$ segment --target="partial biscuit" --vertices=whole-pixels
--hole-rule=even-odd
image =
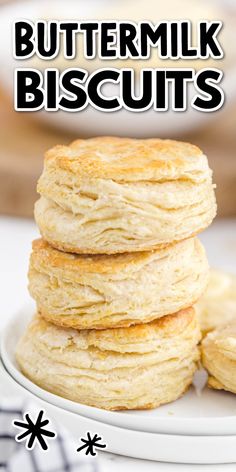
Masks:
[[[198,345],[200,334],[194,310],[190,308],[151,323],[127,328],[109,329],[100,331],[92,330],[76,331],[78,330],[60,328],[48,323],[38,316],[32,321],[23,337],[18,344],[16,357],[22,372],[31,380],[41,387],[53,393],[77,402],[109,410],[154,408],[162,404],[175,400],[183,394],[191,383],[199,357]]]
[[[235,321],[226,325],[222,325],[213,331],[207,334],[202,343],[202,362],[209,374],[208,385],[215,389],[222,389],[236,394],[236,323]]]
[[[211,171],[208,166],[207,158],[197,147],[186,143],[168,140],[154,139],[143,140],[111,137],[102,137],[76,141],[69,146],[57,146],[46,153],[43,173],[38,182],[38,192],[42,195],[35,206],[35,218],[43,238],[59,249],[69,252],[92,254],[99,253],[107,254],[150,250],[162,246],[193,236],[207,227],[212,221],[216,213],[216,206]]]
[[[210,276],[207,289],[196,305],[196,309],[202,331],[206,333],[224,324],[234,321],[236,322],[236,276],[219,270],[212,270],[210,272]]]
[[[97,255],[89,256],[64,253],[55,249],[43,240],[34,241],[30,262],[29,275],[29,289],[32,296],[36,301],[38,310],[45,319],[60,326],[82,329],[118,327],[148,322],[152,320],[190,306],[198,299],[205,290],[208,280],[208,264],[204,248],[197,238],[192,238],[156,251],[129,254],[105,255]]]

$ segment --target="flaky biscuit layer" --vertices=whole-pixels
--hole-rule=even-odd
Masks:
[[[208,281],[208,264],[203,246],[197,238],[192,238],[160,250],[146,252],[125,254],[88,256],[67,254],[53,248],[43,240],[34,241],[30,262],[29,275],[29,289],[32,296],[36,301],[38,310],[45,319],[60,326],[72,327],[80,329],[91,328],[101,329],[102,328],[127,326],[137,323],[143,323],[190,306],[199,298],[205,289]]]
[[[200,334],[193,308],[190,308],[145,325],[99,331],[93,330],[78,331],[73,329],[60,328],[48,323],[38,316],[31,323],[17,347],[17,360],[24,374],[34,382],[46,390],[75,401],[89,405],[112,410],[128,409],[152,408],[176,399],[186,390],[191,383],[199,356],[197,345],[200,338]]]

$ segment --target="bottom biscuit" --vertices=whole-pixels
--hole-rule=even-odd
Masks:
[[[111,410],[140,409],[149,409],[175,400],[183,394],[192,382],[192,378],[197,366],[199,351],[197,345],[200,339],[200,334],[193,307],[146,324],[123,328],[100,330],[80,330],[60,328],[47,322],[37,315],[30,324],[18,345],[16,355],[18,363],[23,373],[31,380],[44,389],[68,399],[95,407]]]

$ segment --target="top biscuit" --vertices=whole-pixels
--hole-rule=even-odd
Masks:
[[[197,147],[190,144],[175,141],[156,139],[143,140],[111,137],[100,137],[84,140],[77,140],[69,146],[57,146],[46,153],[43,173],[39,180],[38,188],[41,198],[35,205],[35,218],[44,239],[57,248],[69,252],[95,254],[103,253],[107,254],[149,250],[188,238],[207,227],[215,216],[216,208],[211,171],[208,166],[207,158]]]

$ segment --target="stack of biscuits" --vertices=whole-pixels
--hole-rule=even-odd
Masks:
[[[37,313],[17,347],[17,359],[21,369],[26,376],[44,389],[72,400],[92,406],[112,410],[153,408],[176,399],[190,386],[198,362],[200,333],[193,306],[207,287],[209,269],[204,249],[196,235],[211,223],[216,213],[216,206],[211,172],[205,155],[196,146],[176,141],[153,139],[142,140],[110,137],[101,137],[75,141],[69,146],[57,146],[46,153],[43,173],[39,180],[38,191],[41,196],[35,206],[35,218],[43,238],[33,242],[29,273],[29,290],[37,305]]]

